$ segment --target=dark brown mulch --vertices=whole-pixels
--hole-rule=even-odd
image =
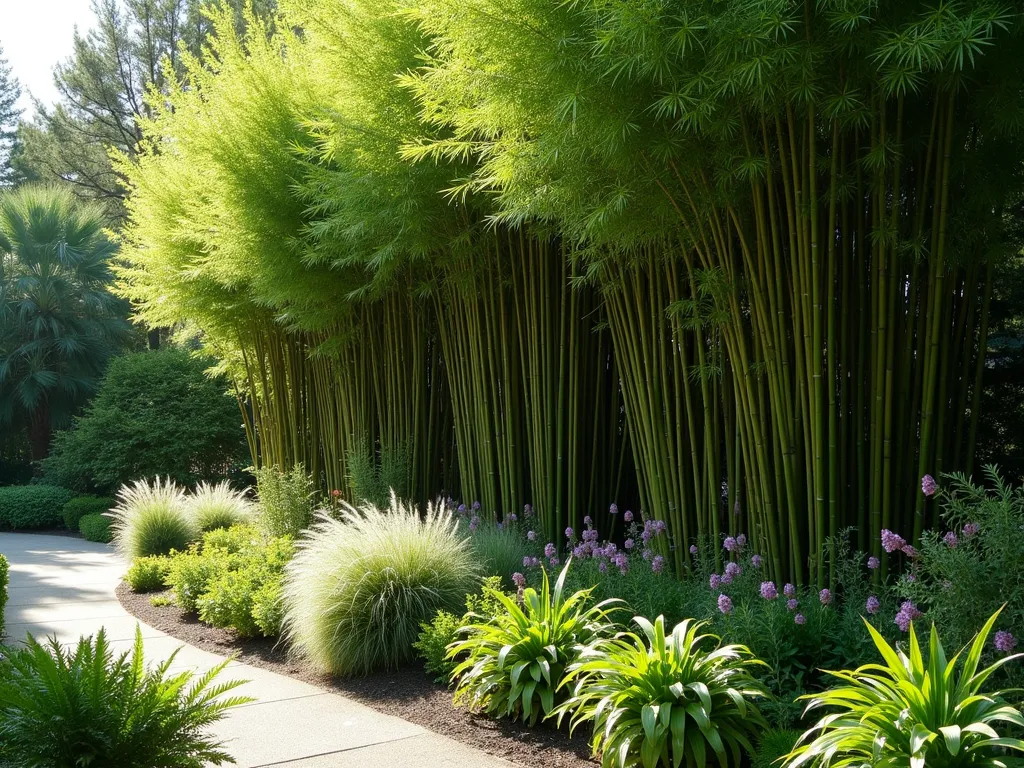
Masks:
[[[532,729],[515,722],[494,720],[453,706],[450,691],[433,681],[419,664],[410,664],[396,671],[377,673],[364,678],[340,679],[322,675],[300,660],[290,657],[285,649],[269,639],[240,639],[233,632],[210,627],[184,614],[175,606],[152,606],[151,595],[134,593],[123,582],[117,589],[118,599],[126,610],[144,622],[196,647],[224,656],[234,655],[244,663],[278,672],[345,695],[378,711],[401,718],[514,763],[532,767],[539,764],[552,768],[594,768],[597,762],[589,758],[588,733],[580,732],[571,741],[565,732],[542,726]]]

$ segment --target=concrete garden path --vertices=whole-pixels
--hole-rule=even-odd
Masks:
[[[251,681],[235,692],[255,697],[258,701],[232,710],[214,730],[242,768],[273,766],[316,768],[381,765],[408,768],[512,768],[512,764],[393,716],[382,714],[340,695],[297,680],[233,661],[221,677]],[[191,668],[204,672],[223,658],[193,647],[137,621],[121,607],[114,594],[126,565],[110,546],[63,536],[0,533],[0,551],[10,562],[9,602],[6,609],[7,643],[23,640],[27,632],[37,637],[54,636],[69,644],[104,627],[116,650],[128,650],[133,642],[136,626],[141,626],[148,663],[164,659],[175,649],[181,647],[172,670]]]

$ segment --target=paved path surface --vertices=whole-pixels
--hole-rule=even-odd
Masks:
[[[258,701],[233,710],[215,729],[240,767],[288,766],[292,768],[318,768],[378,765],[399,768],[512,768],[512,764],[403,720],[380,713],[337,694],[297,680],[233,661],[223,673],[224,678],[250,680],[236,692],[255,697]],[[183,643],[138,621],[124,610],[114,595],[126,565],[110,547],[70,537],[0,533],[0,550],[11,563],[9,601],[6,611],[8,642],[20,640],[29,632],[36,636],[55,636],[62,642],[72,643],[104,626],[115,649],[129,649],[137,626],[141,626],[148,662],[162,660]],[[187,645],[180,650],[172,669],[192,668],[203,671],[223,660],[218,656]]]

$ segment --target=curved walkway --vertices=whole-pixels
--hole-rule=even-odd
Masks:
[[[512,764],[403,720],[380,713],[337,694],[269,671],[233,662],[222,672],[223,678],[249,680],[238,692],[256,698],[256,702],[235,709],[213,729],[242,768],[286,765],[298,768],[356,767],[376,764],[418,768],[512,768]],[[53,636],[69,644],[104,627],[115,649],[129,650],[137,627],[141,626],[148,663],[162,660],[181,647],[171,670],[190,668],[204,671],[224,659],[190,646],[136,620],[122,608],[114,593],[126,566],[110,546],[62,536],[0,533],[0,551],[11,562],[9,600],[6,611],[7,642],[20,641],[28,632],[38,637]]]

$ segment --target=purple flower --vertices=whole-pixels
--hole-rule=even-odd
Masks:
[[[794,598],[789,598],[786,603],[787,609],[792,612],[797,610],[798,604],[798,600]]]
[[[944,535],[943,540],[949,548],[956,548],[959,542],[957,535],[953,531],[949,531]]]
[[[587,548],[584,544],[579,544],[574,547],[573,552],[573,556],[578,559],[585,558],[587,554]]]
[[[603,574],[607,572],[608,568],[608,564],[605,560],[601,560],[598,564],[598,568],[599,572]]]
[[[908,631],[910,625],[913,620],[921,616],[921,612],[916,607],[912,601],[906,600],[901,606],[899,611],[896,615],[894,621],[902,632]]]
[[[723,544],[723,548],[730,552],[734,552],[738,550],[739,546],[735,537],[729,536],[724,539]]]
[[[537,557],[526,556],[523,560],[523,567],[526,568],[535,567],[539,566],[540,562]]]
[[[698,547],[695,545],[691,545],[689,548],[690,555],[697,556],[698,552]]]
[[[466,505],[464,504],[460,504],[457,509],[458,514],[464,514],[467,510]]]
[[[867,613],[873,615],[878,613],[881,607],[881,603],[877,596],[872,595],[867,598],[865,609],[866,608]]]
[[[530,504],[525,504],[523,509],[524,517],[528,518],[532,516],[533,512],[532,505]]]
[[[741,532],[736,538],[736,542],[739,546],[741,548],[745,547],[747,543],[747,536]]]
[[[651,562],[651,568],[654,573],[661,573],[664,568],[664,557],[660,555],[656,555]]]
[[[474,501],[472,507],[473,511],[478,511],[481,507],[481,505],[479,501]]]
[[[653,555],[653,551],[649,549],[644,549],[642,552],[642,558],[646,561],[650,561]]]
[[[480,517],[474,514],[470,521],[469,527],[471,531],[475,531],[479,527],[480,523]]]
[[[618,509],[617,504],[613,503],[612,503],[609,508],[609,513],[613,515],[619,514],[618,513]]]
[[[635,543],[632,538],[627,538],[624,543],[625,550],[631,550],[635,547]]]
[[[797,613],[794,617],[794,622],[799,625],[803,625],[806,624],[806,618],[802,613]]]
[[[796,587],[791,583],[785,583],[783,591],[784,595],[790,598],[796,597]]]
[[[725,574],[730,577],[730,579],[734,578],[738,576],[742,573],[742,568],[738,563],[732,562],[728,562],[724,570]]]
[[[525,576],[521,572],[516,572],[512,574],[512,581],[516,587],[521,587],[525,586],[526,580]]]
[[[567,527],[564,532],[566,537],[566,538],[570,539],[574,537],[574,532],[572,527]]]
[[[766,581],[761,583],[760,588],[760,593],[763,598],[767,600],[775,600],[778,596],[778,592],[775,583],[771,581]]]
[[[536,540],[536,532],[532,530],[529,530],[526,535],[527,535],[527,539],[532,542]]]
[[[998,631],[994,638],[994,643],[997,650],[1004,653],[1009,653],[1013,651],[1017,644],[1017,641],[1011,633],[1007,631]]]
[[[513,512],[508,515],[508,522],[513,523],[517,522],[518,518],[516,514]]]
[[[720,594],[718,598],[718,607],[721,612],[726,615],[730,614],[733,609],[733,604],[731,599],[726,594]]]
[[[867,567],[872,570],[878,569],[880,566],[880,560],[876,557],[872,556],[867,559]]]
[[[925,495],[930,497],[935,495],[939,489],[939,487],[935,479],[929,474],[925,474],[922,478],[921,485],[922,491]]]
[[[555,556],[556,552],[556,547],[553,543],[549,543],[545,545],[544,552],[544,556],[550,558]]]
[[[980,524],[973,522],[965,524],[962,531],[965,538],[970,538],[977,534],[980,530]]]
[[[733,579],[733,575],[729,573],[724,573],[720,580],[723,585],[728,585],[732,583]]]
[[[620,572],[624,575],[629,571],[629,561],[626,554],[619,552],[614,559],[614,564],[619,568]]]
[[[722,577],[717,574],[712,574],[709,581],[710,588],[715,591],[719,590],[722,585]]]
[[[819,600],[822,605],[828,605],[832,603],[833,597],[831,591],[827,588],[820,590],[819,596]]]
[[[557,567],[559,564],[559,560],[557,557],[553,556],[549,558],[549,566],[553,568]]]
[[[891,553],[900,550],[906,545],[906,541],[898,535],[887,529],[883,529],[881,533],[881,542],[886,552]]]
[[[589,516],[585,516],[583,521],[585,526],[589,527],[592,526],[593,522],[592,518],[588,515]]]
[[[763,558],[759,555],[756,554],[752,556],[751,561],[752,566],[759,569],[763,563]]]
[[[624,521],[628,523],[632,522],[633,520],[633,514],[630,510],[626,510],[624,514]]]
[[[900,550],[908,557],[912,559],[918,557],[919,553],[913,546],[909,544],[905,544]]]

